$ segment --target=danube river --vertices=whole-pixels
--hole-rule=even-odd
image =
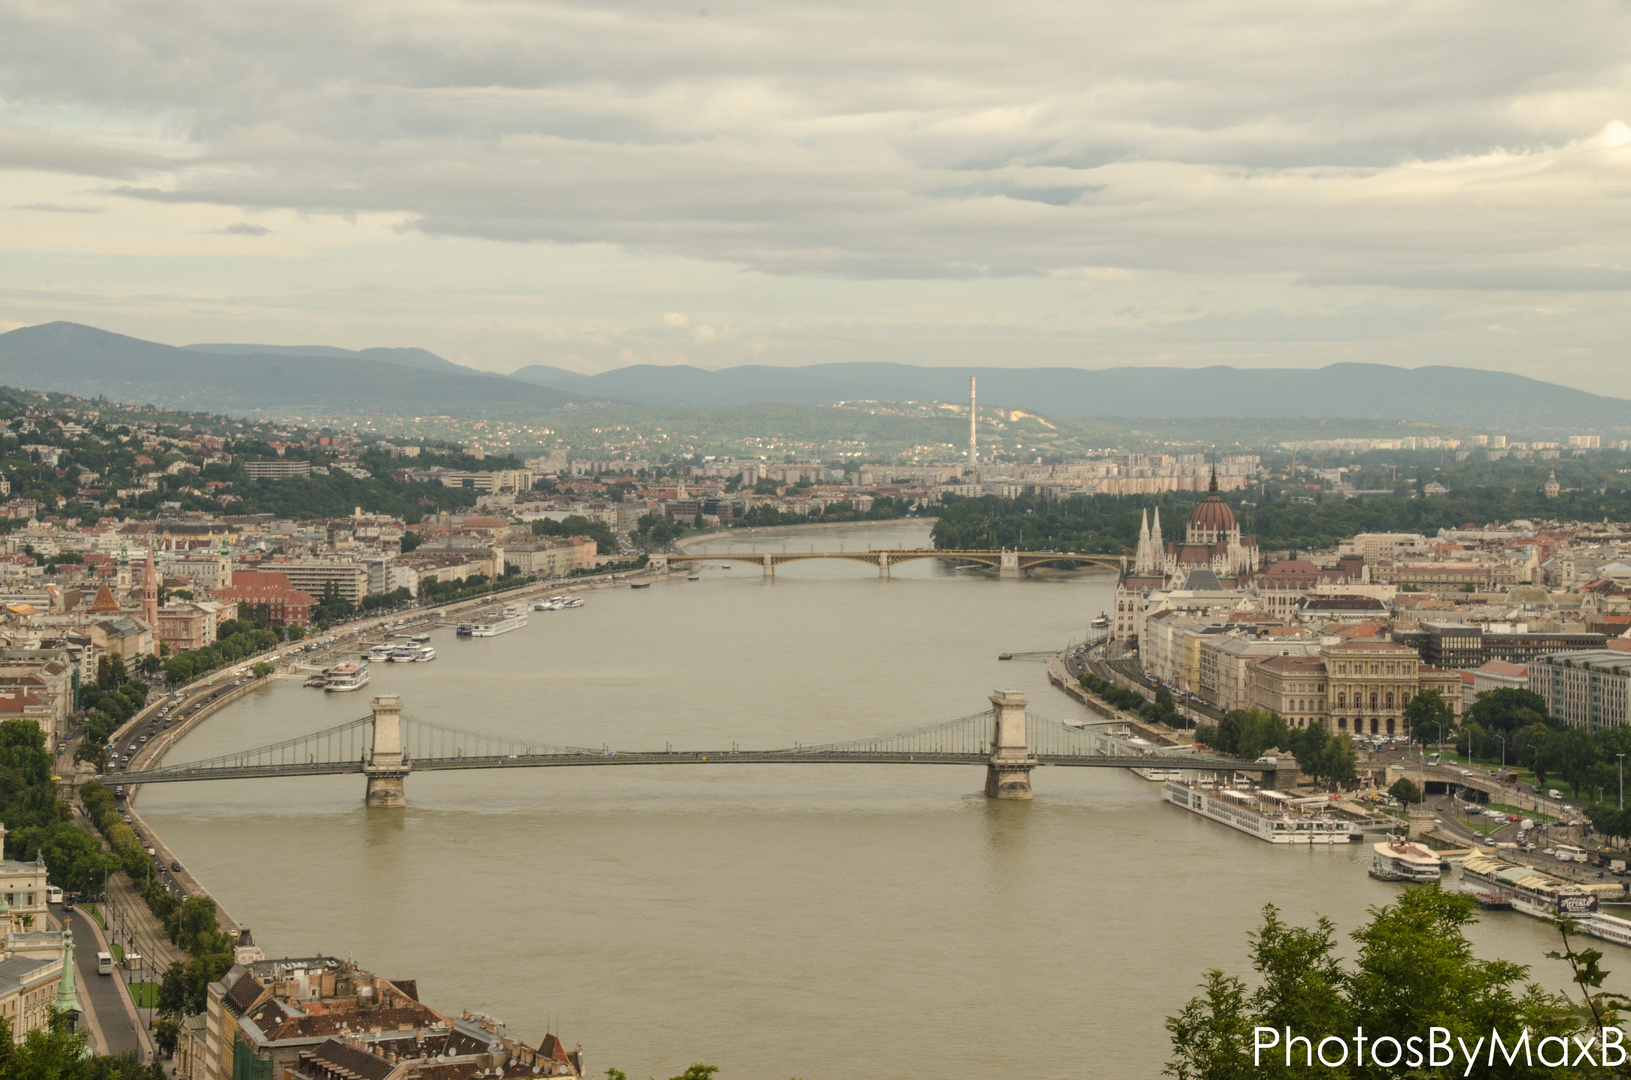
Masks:
[[[149,787],[141,796],[143,815],[271,955],[346,954],[385,976],[418,978],[422,998],[440,1009],[486,1011],[535,1041],[548,1027],[583,1047],[593,1076],[613,1065],[635,1076],[672,1076],[694,1061],[720,1065],[724,1078],[884,1078],[984,1074],[1029,1078],[1156,1077],[1169,1053],[1162,1019],[1180,1008],[1210,966],[1247,974],[1247,932],[1271,900],[1297,922],[1328,914],[1346,933],[1398,890],[1368,878],[1369,844],[1324,851],[1274,847],[1161,803],[1157,786],[1123,771],[1037,769],[1034,803],[995,803],[980,796],[984,770],[956,767],[798,766],[551,769],[410,775],[406,811],[365,811],[360,776]],[[431,665],[376,665],[371,691],[401,694],[408,716],[499,735],[581,746],[639,749],[778,746],[836,741],[919,726],[984,710],[993,687],[1024,689],[1041,715],[1076,717],[1081,709],[1048,684],[1042,662],[998,662],[998,652],[1059,649],[1112,602],[1109,576],[1005,582],[927,562],[896,567],[889,582],[861,564],[807,561],[782,568],[772,583],[753,567],[705,568],[700,579],[587,593],[584,609],[532,614],[528,628],[492,640],[459,640],[439,629]],[[279,740],[363,715],[369,694],[324,694],[283,680],[222,711],[170,752],[176,763]],[[710,542],[824,550],[927,545],[926,526],[904,523]],[[1533,964],[1561,989],[1562,966],[1541,958],[1555,943],[1540,922],[1506,913],[1474,930],[1481,953]]]

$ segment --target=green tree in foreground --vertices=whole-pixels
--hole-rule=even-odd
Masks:
[[[113,1057],[92,1057],[88,1055],[85,1036],[69,1028],[65,1014],[53,1012],[50,1029],[30,1031],[21,1043],[14,1043],[9,1022],[0,1016],[0,1077],[18,1080],[167,1080],[162,1066],[157,1063],[143,1067],[134,1051]]]
[[[1264,908],[1261,928],[1250,935],[1254,984],[1215,969],[1206,974],[1201,993],[1166,1021],[1174,1054],[1165,1071],[1179,1080],[1231,1080],[1248,1077],[1414,1077],[1440,1074],[1409,1060],[1409,1041],[1413,1036],[1424,1053],[1431,1028],[1447,1030],[1450,1045],[1483,1046],[1470,1069],[1457,1048],[1454,1076],[1565,1079],[1625,1074],[1623,1070],[1546,1066],[1518,1055],[1510,1065],[1499,1055],[1487,1064],[1492,1029],[1511,1042],[1528,1030],[1531,1049],[1550,1038],[1545,1054],[1555,1061],[1559,1038],[1586,1039],[1617,1023],[1614,995],[1594,993],[1602,980],[1599,951],[1573,952],[1564,926],[1565,952],[1547,954],[1569,962],[1586,997],[1583,1006],[1530,982],[1528,966],[1475,958],[1464,931],[1475,919],[1472,899],[1428,886],[1407,890],[1394,905],[1371,909],[1371,921],[1351,934],[1355,956],[1349,961],[1340,958],[1334,924],[1322,917],[1313,929],[1287,925],[1272,904]],[[1287,1068],[1287,1028],[1292,1036],[1310,1037],[1310,1051],[1329,1035],[1345,1041],[1346,1047],[1326,1046],[1326,1061],[1344,1057],[1338,1065],[1308,1064],[1300,1041]],[[1354,1039],[1362,1028],[1369,1051],[1393,1056],[1392,1039],[1402,1051],[1396,1065],[1357,1064]]]

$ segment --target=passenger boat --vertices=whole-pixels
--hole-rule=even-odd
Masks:
[[[631,583],[631,589],[645,589],[651,587],[651,582],[639,582],[635,583]]]
[[[1416,882],[1439,882],[1442,864],[1440,856],[1423,845],[1399,841],[1386,841],[1373,845],[1373,861],[1369,871],[1369,875],[1380,880]]]
[[[475,637],[494,637],[523,627],[528,624],[528,616],[524,608],[507,608],[497,616],[466,624],[461,624],[457,632],[460,636]]]
[[[1106,613],[1101,612],[1100,616],[1093,619],[1090,625],[1095,629],[1105,629],[1109,627],[1110,621]]]
[[[1512,863],[1493,856],[1473,855],[1461,863],[1461,879],[1469,892],[1484,892],[1509,902],[1514,910],[1533,917],[1550,918],[1563,914],[1581,916],[1594,912],[1598,905],[1597,891],[1561,880],[1529,866]]]
[[[1323,798],[1301,799],[1274,790],[1222,786],[1208,783],[1168,780],[1163,783],[1163,798],[1170,803],[1268,842],[1280,844],[1338,844],[1356,841],[1362,837],[1357,825],[1324,812],[1329,800]]]
[[[435,658],[436,652],[434,648],[428,645],[411,644],[393,649],[389,655],[390,663],[401,663],[426,662]]]
[[[364,663],[343,663],[328,669],[325,673],[326,679],[325,690],[331,692],[347,692],[359,690],[368,684],[370,680],[368,665]]]
[[[320,673],[312,676],[303,683],[304,687],[324,689],[327,684],[326,676]]]
[[[1631,920],[1595,912],[1580,919],[1577,923],[1583,931],[1589,935],[1624,946],[1631,946]]]
[[[370,663],[379,662],[384,662],[390,659],[392,654],[396,647],[386,643],[373,645],[365,656]]]
[[[534,603],[533,610],[538,611],[553,611],[560,610],[564,607],[563,598],[559,597],[552,597],[554,598],[541,599]]]
[[[418,644],[428,643],[431,639],[431,634],[428,632],[422,632],[412,636],[410,640]]]

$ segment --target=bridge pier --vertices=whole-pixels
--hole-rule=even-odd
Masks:
[[[999,580],[1019,579],[1020,575],[1019,558],[1018,552],[1004,549],[1000,554],[999,567]]]
[[[667,573],[669,569],[668,554],[651,554],[648,560],[648,569],[658,573]]]
[[[766,553],[763,557],[763,576],[768,579],[774,578],[774,565],[771,554]]]
[[[367,780],[365,803],[369,807],[405,807],[407,803],[405,793],[405,778],[412,767],[402,754],[401,733],[402,702],[399,695],[379,695],[372,699],[373,722],[372,726],[373,740],[369,755],[363,767]]]
[[[878,552],[879,576],[881,580],[888,580],[890,576],[889,552]]]
[[[1016,690],[996,690],[989,696],[995,711],[994,727],[985,788],[987,798],[1009,800],[1029,800],[1033,798],[1030,773],[1037,763],[1029,752],[1026,725],[1026,695]]]

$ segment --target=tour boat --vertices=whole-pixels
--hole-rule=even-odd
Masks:
[[[1104,629],[1109,627],[1110,621],[1106,613],[1101,612],[1101,615],[1093,619],[1091,623],[1092,628],[1097,629]]]
[[[1594,912],[1599,904],[1596,891],[1557,878],[1529,866],[1512,863],[1494,856],[1474,855],[1461,862],[1461,877],[1469,892],[1486,892],[1509,902],[1514,910],[1533,917],[1552,918],[1562,914],[1581,916]]]
[[[394,648],[389,655],[389,661],[393,663],[404,663],[423,662],[434,659],[436,654],[434,648],[427,645],[411,644]]]
[[[1370,875],[1380,880],[1416,882],[1436,882],[1440,880],[1441,860],[1439,855],[1422,845],[1398,841],[1386,841],[1373,845],[1373,861],[1369,871]]]
[[[1163,798],[1170,803],[1268,842],[1279,844],[1340,844],[1359,840],[1362,834],[1354,823],[1319,812],[1307,812],[1311,806],[1325,807],[1329,802],[1324,798],[1303,799],[1272,790],[1222,786],[1168,780],[1163,783]]]
[[[422,632],[412,636],[410,640],[416,643],[422,644],[427,643],[431,640],[431,634],[428,632]]]
[[[1595,912],[1578,920],[1579,927],[1589,935],[1624,946],[1631,946],[1631,920]]]
[[[324,690],[334,692],[346,692],[360,690],[370,682],[368,665],[364,663],[342,663],[325,671],[326,682]]]
[[[461,624],[458,630],[459,636],[478,637],[494,637],[528,625],[528,616],[524,608],[512,607],[506,609],[498,616],[467,624]]]
[[[395,647],[387,643],[382,643],[372,646],[365,657],[371,663],[378,662],[384,662],[390,659]]]

